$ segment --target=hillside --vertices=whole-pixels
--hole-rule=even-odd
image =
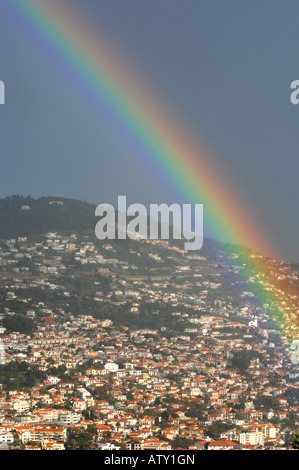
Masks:
[[[95,235],[95,227],[97,220],[95,216],[95,205],[77,200],[50,196],[36,199],[20,196],[12,196],[0,200],[0,212],[1,268],[4,276],[2,286],[5,292],[11,290],[6,280],[10,275],[14,286],[14,279],[31,279],[34,283],[36,279],[60,285],[70,296],[60,295],[57,290],[52,292],[50,304],[70,305],[74,312],[87,311],[92,314],[97,311],[99,315],[110,313],[114,320],[116,311],[121,309],[122,315],[117,312],[118,321],[125,319],[122,293],[118,296],[115,292],[123,292],[123,285],[135,291],[137,285],[142,286],[142,290],[159,291],[157,297],[164,305],[177,306],[182,302],[184,307],[203,302],[205,312],[214,307],[214,301],[228,302],[239,309],[249,305],[254,308],[262,305],[260,300],[268,291],[272,292],[271,309],[281,325],[280,301],[283,295],[289,304],[283,313],[291,338],[295,333],[294,328],[298,328],[297,301],[299,278],[296,268],[280,261],[258,257],[252,266],[252,251],[246,247],[228,246],[214,240],[206,239],[200,252],[184,252],[182,240],[165,242],[148,240],[98,240]],[[12,306],[14,311],[25,312],[28,307],[25,303]],[[143,299],[141,303],[152,302],[152,294],[144,296],[139,292],[138,297]],[[109,293],[109,302],[99,303],[98,294],[99,290],[104,297]],[[34,296],[30,295],[36,301],[42,301],[43,295]],[[129,308],[127,319],[131,321],[132,316]],[[0,306],[6,309],[6,300]],[[115,302],[110,303],[110,294]],[[151,313],[150,323],[154,320]],[[128,297],[124,297],[127,306]],[[55,233],[54,239],[50,233]]]
[[[71,199],[52,197],[43,197],[36,199],[30,197],[18,196],[11,196],[4,199],[0,199],[0,238],[4,239],[32,235],[54,231],[66,232],[71,231],[82,232],[90,229],[94,230],[95,222],[95,218],[94,214],[95,206],[89,203]]]
[[[98,220],[95,214],[96,205],[86,202],[68,198],[49,196],[35,199],[30,196],[25,197],[17,195],[13,195],[0,200],[0,239],[5,240],[5,239],[45,234],[49,232],[60,232],[64,233],[75,232],[78,234],[88,234],[94,242],[99,243],[94,234],[95,226]],[[215,252],[216,246],[216,242],[209,240],[205,240],[205,245],[201,251],[205,255]],[[131,245],[130,240],[122,240],[119,244],[117,240],[112,243],[123,251]],[[182,248],[183,241],[175,240],[174,243]],[[221,243],[217,243],[217,246],[221,246]],[[172,232],[170,229],[170,240]]]

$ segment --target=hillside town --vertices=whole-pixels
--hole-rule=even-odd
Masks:
[[[293,438],[299,431],[298,313],[299,295],[277,291],[275,295],[286,300],[282,323],[270,314],[272,306],[268,302],[258,306],[251,291],[254,281],[263,282],[263,278],[238,281],[240,268],[233,258],[227,262],[218,250],[215,257],[205,254],[191,256],[179,247],[167,242],[141,240],[131,241],[125,250],[112,242],[96,244],[92,236],[85,234],[51,232],[35,237],[19,237],[2,240],[0,251],[0,449],[47,450],[87,449],[92,450],[235,450],[292,449]],[[279,261],[269,260],[269,268],[274,277],[296,284],[299,280],[299,273]],[[268,284],[267,289],[278,289]]]

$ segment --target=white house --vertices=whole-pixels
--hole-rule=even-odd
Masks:
[[[0,432],[0,444],[12,444],[14,441],[14,436],[12,432],[8,431],[2,431],[4,432]]]

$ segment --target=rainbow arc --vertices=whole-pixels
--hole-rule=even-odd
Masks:
[[[157,98],[159,92],[152,90],[145,77],[138,73],[128,57],[112,44],[111,40],[102,27],[95,26],[92,20],[67,0],[24,0],[14,3],[4,0],[6,11],[24,27],[34,41],[41,46],[56,62],[61,71],[75,86],[79,87],[83,95],[102,116],[106,114],[115,132],[119,131],[125,144],[133,143],[137,149],[135,157],[143,166],[151,165],[167,185],[171,185],[185,202],[204,204],[204,223],[208,225],[208,233],[215,239],[224,238],[231,243],[238,243],[275,257],[275,253],[269,240],[265,239],[253,219],[246,210],[238,205],[238,197],[231,192],[228,185],[209,164],[207,156],[185,135],[175,119],[166,112],[167,104]],[[277,314],[282,324],[285,320],[284,315],[285,305],[281,298],[279,287],[265,269],[263,280],[259,287],[257,295],[262,303],[276,303],[277,307]],[[241,252],[238,259],[243,267],[244,280],[250,275],[259,279],[261,267],[261,260],[255,256],[243,258]],[[228,258],[233,254],[228,244],[227,252]],[[291,301],[287,310],[296,308]]]

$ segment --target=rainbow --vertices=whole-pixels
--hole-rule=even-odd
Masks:
[[[165,113],[169,106],[141,73],[124,53],[116,48],[102,26],[96,25],[68,0],[23,0],[12,5],[9,0],[4,0],[5,12],[25,30],[39,47],[54,60],[61,72],[79,90],[95,111],[106,117],[112,127],[120,136],[124,144],[135,150],[132,154],[140,164],[149,168],[177,192],[184,201],[204,204],[204,220],[210,236],[246,246],[266,255],[276,257],[269,241],[262,236],[261,231],[255,226],[254,218],[237,203],[238,199],[228,188],[229,187],[209,164],[207,155],[194,144],[184,128],[171,113]],[[264,279],[264,288],[259,287],[258,294],[263,303],[279,303],[278,316],[283,310],[279,287],[272,289],[273,278]],[[260,269],[254,256],[249,261],[246,257],[246,276],[258,276]],[[240,266],[244,263],[245,259],[239,254]]]

